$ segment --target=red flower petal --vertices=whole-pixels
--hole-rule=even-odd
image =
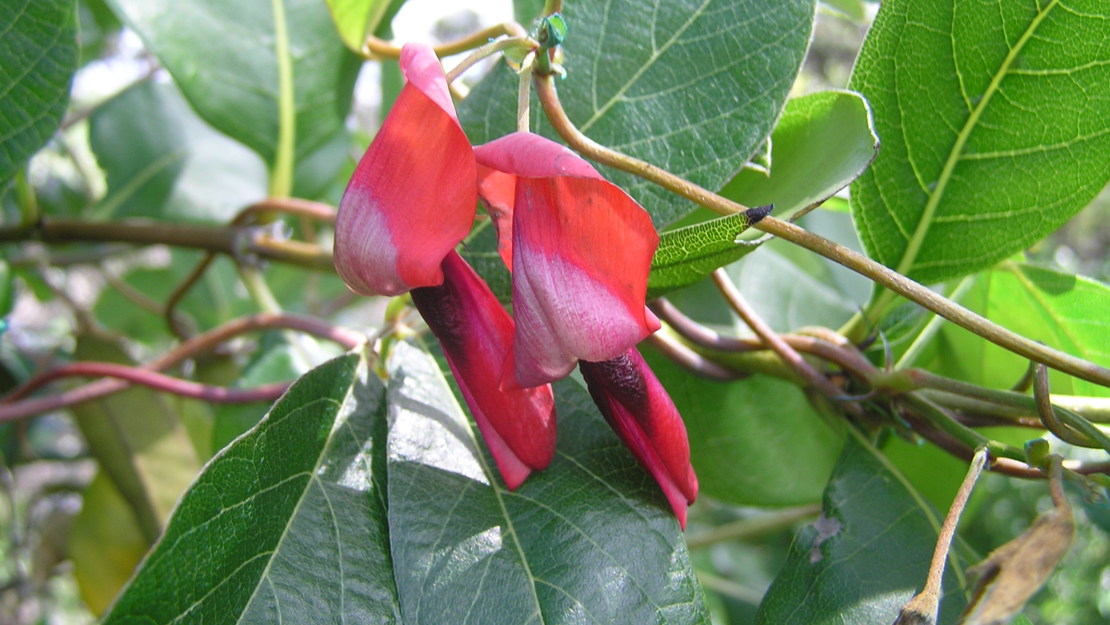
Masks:
[[[479,164],[478,169],[478,193],[486,205],[489,214],[497,231],[498,239],[498,251],[505,265],[511,268],[512,258],[512,222],[513,206],[515,202],[515,193],[516,177]]]
[[[697,479],[691,464],[688,440],[685,426],[672,400],[636,349],[632,348],[620,357],[604,362],[580,361],[580,369],[592,396],[609,423],[641,464],[658,483],[681,526],[685,530],[687,506],[696,499],[698,488]]]
[[[479,164],[516,176],[512,228],[513,309],[517,324],[511,372],[506,372],[508,385],[532,386],[564,377],[573,367],[576,359],[603,361],[615,358],[659,328],[659,322],[644,306],[648,272],[659,239],[647,213],[619,188],[603,179],[588,163],[563,146],[533,134],[515,133],[474,149]]]
[[[508,487],[513,490],[522,483],[532,469],[543,469],[550,463],[555,449],[556,429],[553,394],[550,385],[504,391],[500,387],[501,370],[512,343],[513,321],[484,282],[456,252],[451,251],[443,261],[444,283],[439,286],[414,289],[411,297],[432,331],[439,340],[455,378]]]
[[[439,263],[467,235],[473,221],[476,204],[476,168],[472,148],[458,123],[442,70],[431,47],[410,44],[404,47],[400,64],[408,81],[378,133],[358,165],[341,201],[337,218],[334,248],[336,270],[352,289],[363,294],[397,295],[415,287],[441,284],[443,278]]]

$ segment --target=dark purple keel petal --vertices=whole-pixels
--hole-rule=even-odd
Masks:
[[[453,374],[509,489],[516,489],[532,471],[546,468],[554,454],[556,435],[554,400],[550,385],[503,391],[500,387],[501,371],[512,344],[513,322],[485,283],[457,253],[452,250],[443,261],[443,285],[414,289],[411,294],[414,303],[441,345]]]
[[[673,402],[637,350],[632,348],[619,357],[603,362],[580,361],[579,366],[592,397],[611,426],[641,464],[658,483],[681,526],[685,530],[687,506],[696,499],[698,488],[697,479],[691,464],[688,439],[684,423]]]

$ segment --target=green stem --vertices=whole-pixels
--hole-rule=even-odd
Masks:
[[[274,197],[292,196],[293,186],[296,128],[296,113],[295,90],[292,61],[290,53],[288,27],[284,4],[284,0],[271,0],[274,23],[275,45],[275,53],[278,77],[278,142],[269,184],[269,196]]]
[[[721,542],[746,539],[767,534],[774,531],[791,527],[804,520],[817,516],[822,511],[819,503],[771,512],[727,523],[688,537],[686,542],[689,549],[693,550]]]
[[[254,302],[258,305],[262,312],[274,315],[279,315],[283,314],[282,308],[269,286],[262,271],[257,265],[245,263],[238,263],[240,278]],[[306,371],[317,363],[311,354],[319,352],[319,345],[309,337],[286,330],[283,334],[288,344],[293,348],[291,353],[301,360],[295,363],[299,370]]]

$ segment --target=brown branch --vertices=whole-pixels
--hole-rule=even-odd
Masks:
[[[0,228],[0,243],[37,239],[46,243],[121,242],[144,245],[161,244],[210,251],[238,257],[246,255],[318,269],[329,269],[333,267],[330,252],[308,243],[275,239],[267,236],[259,228],[216,226],[132,220],[97,222],[56,218],[50,218],[28,227]]]
[[[289,383],[279,383],[266,385],[251,389],[240,389],[209,385],[173,377],[143,368],[108,362],[97,362],[79,361],[57,367],[35,378],[36,387],[67,377],[92,377],[116,379],[185,397],[220,403],[245,403],[275,399],[287,388]],[[12,420],[24,415],[0,412],[0,421]],[[0,411],[6,406],[11,404],[0,405]]]
[[[712,278],[718,289],[732,308],[757,336],[803,379],[830,398],[835,399],[843,395],[843,390],[834,384],[800,355],[758,316],[722,269],[717,269],[712,273]],[[845,406],[855,414],[860,412],[859,407],[853,403]]]
[[[1023,337],[945,298],[913,280],[854,251],[806,231],[793,224],[768,216],[752,226],[762,231],[782,238],[832,260],[911,300],[962,327],[1010,351],[1077,377],[1110,387],[1110,370]],[[721,214],[730,214],[745,211],[747,207],[727,199],[656,166],[602,146],[580,132],[569,119],[561,105],[551,76],[536,75],[536,92],[550,122],[567,143],[586,157],[641,177]]]

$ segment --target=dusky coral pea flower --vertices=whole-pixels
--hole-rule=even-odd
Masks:
[[[398,295],[416,287],[442,284],[441,261],[471,230],[478,200],[475,185],[476,167],[472,147],[460,126],[439,60],[429,46],[411,44],[404,46],[399,64],[407,81],[382,126],[359,163],[340,203],[335,230],[334,253],[337,272],[354,291],[367,295]]]
[[[688,505],[696,499],[698,488],[697,478],[691,464],[688,439],[684,423],[672,400],[636,349],[631,348],[619,357],[603,362],[580,361],[579,366],[592,397],[611,426],[641,464],[658,483],[681,526],[685,530]]]
[[[616,358],[660,327],[659,321],[645,306],[647,278],[659,238],[647,213],[620,188],[605,180],[590,164],[564,146],[532,133],[517,132],[475,148],[479,174],[479,193],[489,206],[498,230],[501,255],[513,271],[513,312],[516,322],[512,359],[507,365],[503,386],[533,386],[562,378],[572,370],[577,360],[604,361]]]
[[[555,452],[555,416],[553,396],[549,385],[503,391],[500,386],[501,373],[511,348],[514,323],[487,286],[453,249],[471,229],[477,205],[476,166],[471,146],[458,123],[441,65],[428,46],[405,45],[400,66],[408,80],[389,115],[358,165],[342,199],[336,221],[334,260],[338,272],[352,290],[366,295],[397,295],[412,290],[413,300],[443,348],[466,401],[509,489],[520,485],[532,469],[546,468]]]
[[[441,286],[416,288],[410,293],[414,303],[439,341],[456,380],[504,480],[509,489],[516,489],[533,469],[543,469],[550,463],[555,449],[556,435],[554,401],[550,385],[508,390],[500,390],[501,370],[512,341],[514,323],[486,284],[456,252],[450,251],[442,265],[445,280]]]

